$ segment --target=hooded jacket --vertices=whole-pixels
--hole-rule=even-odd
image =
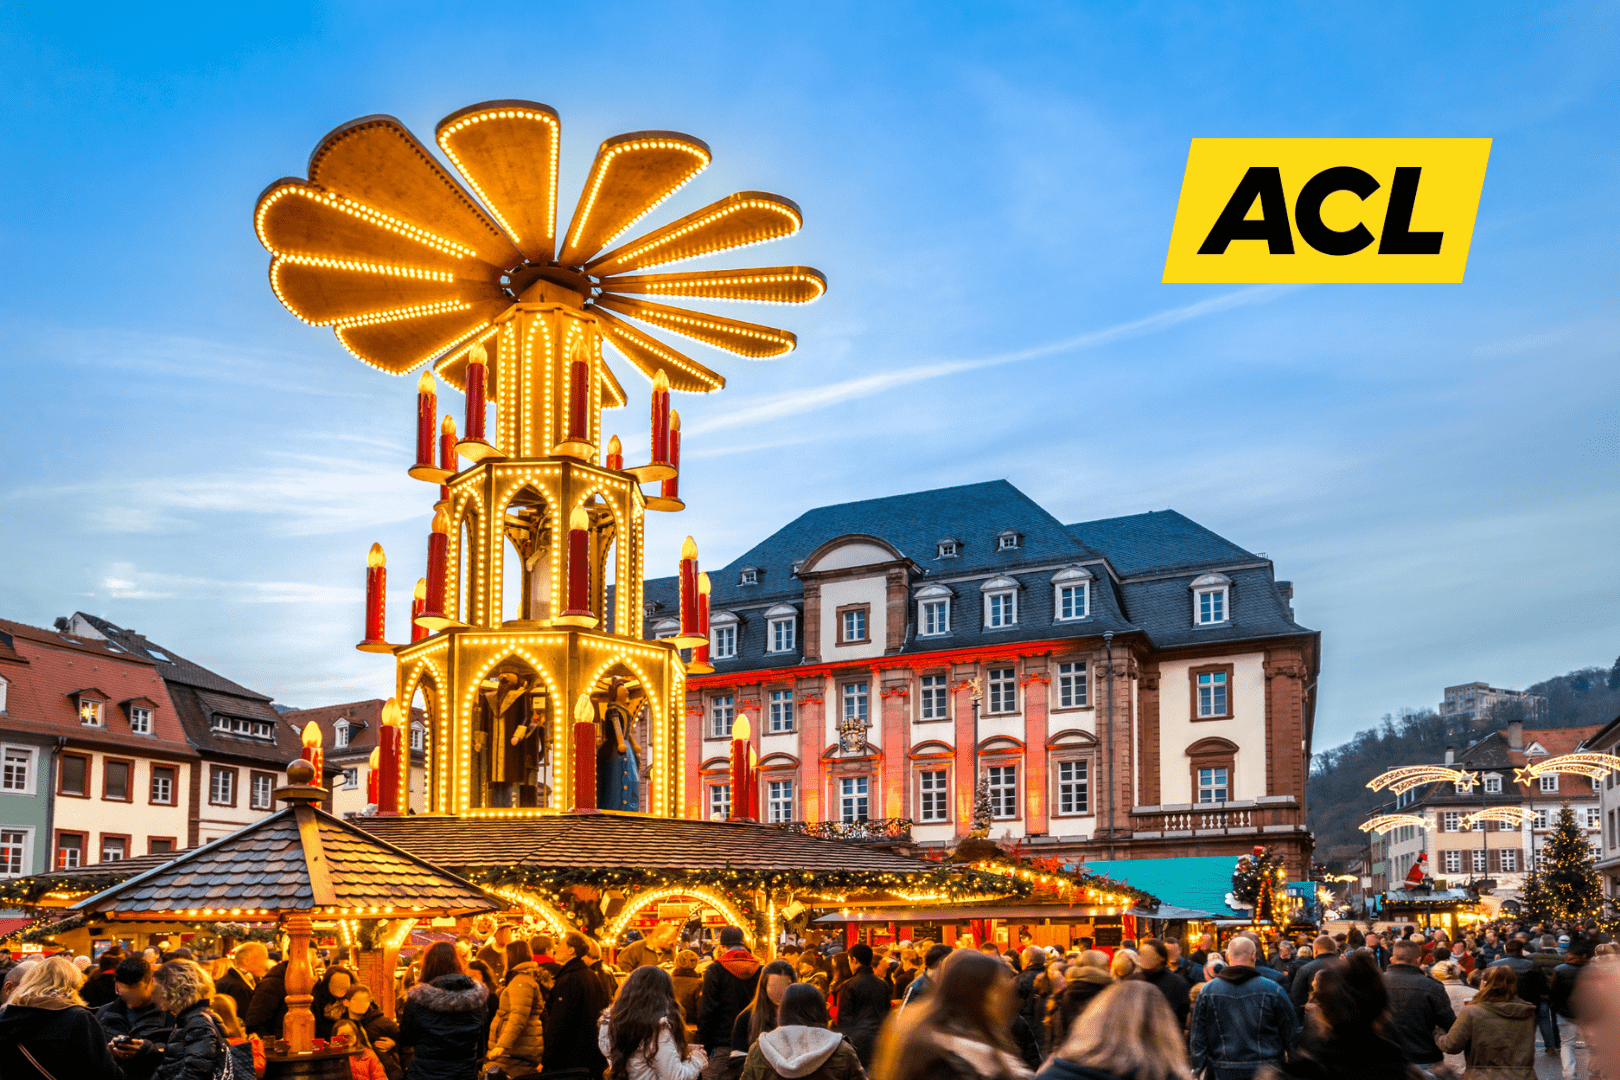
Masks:
[[[431,983],[417,985],[409,991],[400,1019],[399,1045],[416,1049],[406,1074],[407,1080],[472,1080],[483,1057],[483,1036],[488,992],[484,986],[465,975],[454,973],[439,977]]]
[[[500,1051],[501,1056],[518,1058],[536,1066],[542,1061],[543,1052],[544,992],[554,982],[548,974],[543,974],[536,963],[529,961],[514,965],[499,999],[499,1006],[490,1034],[489,1051]]]
[[[578,956],[574,956],[561,968],[546,999],[544,1014],[543,1049],[543,1072],[554,1073],[570,1070],[585,1070],[598,1077],[607,1064],[597,1045],[597,1025],[601,1012],[611,1004],[611,998],[597,974]]]
[[[58,999],[30,998],[27,1004],[11,1003],[0,1011],[0,1077],[33,1079],[39,1075],[20,1050],[24,1046],[41,1065],[59,1080],[121,1080],[122,1072],[107,1047],[107,1037],[93,1013],[86,1008]]]
[[[163,1051],[162,1060],[155,1074],[156,1080],[211,1080],[220,1061],[232,1053],[221,1022],[210,1009],[207,999],[192,1004],[177,1015]]]
[[[1536,1007],[1523,1001],[1475,1003],[1464,1007],[1449,1032],[1437,1040],[1439,1048],[1446,1053],[1463,1053],[1466,1063],[1465,1080],[1532,1080],[1535,1076],[1535,1035]]]
[[[697,1037],[711,1057],[716,1046],[727,1045],[738,1014],[750,1004],[756,992],[761,963],[745,949],[734,949],[725,953],[704,972]]]
[[[1392,964],[1384,974],[1384,983],[1390,997],[1390,1017],[1383,1034],[1399,1047],[1408,1062],[1420,1065],[1440,1063],[1443,1056],[1433,1037],[1434,1028],[1449,1029],[1457,1021],[1450,999],[1442,984],[1424,974],[1420,968],[1407,964]]]
[[[748,1054],[741,1080],[864,1080],[865,1073],[853,1048],[840,1034],[824,1028],[788,1024],[763,1034]]]
[[[1206,983],[1191,1011],[1190,1064],[1194,1075],[1203,1075],[1208,1066],[1210,1080],[1248,1080],[1262,1064],[1277,1064],[1283,1061],[1296,1033],[1296,1017],[1289,997],[1277,983],[1260,975],[1253,966],[1229,964]]]

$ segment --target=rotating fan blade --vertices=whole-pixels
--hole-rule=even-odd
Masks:
[[[432,310],[453,310],[481,301],[501,300],[499,288],[491,281],[445,279],[448,275],[405,274],[362,264],[311,263],[295,256],[277,256],[271,261],[271,284],[276,295],[296,316],[311,324],[355,323],[407,309]]]
[[[662,369],[672,389],[690,392],[707,392],[722,389],[725,384],[724,378],[699,363],[672,349],[600,308],[594,308],[604,339],[650,380]]]
[[[357,119],[330,132],[316,148],[309,163],[309,181],[378,210],[400,220],[456,242],[490,265],[509,269],[523,258],[503,231],[397,118],[379,115]]]
[[[557,113],[547,105],[521,99],[484,102],[460,110],[442,119],[436,129],[437,143],[513,240],[526,259],[537,264],[551,261],[554,252],[560,122]]]
[[[603,362],[600,367],[602,377],[601,382],[601,407],[605,409],[622,407],[628,404],[628,398],[622,385],[607,364]]]
[[[761,359],[784,355],[796,346],[796,337],[789,332],[753,323],[728,319],[700,312],[604,293],[596,299],[596,304],[729,352],[753,359]]]
[[[794,202],[778,195],[751,191],[732,194],[645,236],[628,242],[587,264],[587,271],[598,277],[675,262],[781,238],[795,233],[802,226],[802,213]]]
[[[685,297],[732,301],[785,304],[804,304],[818,299],[826,290],[826,277],[814,268],[799,266],[781,266],[743,269],[612,277],[601,280],[602,288],[610,293]]]
[[[643,131],[619,135],[604,141],[598,150],[557,261],[575,267],[607,245],[708,166],[712,156],[707,144],[687,134],[663,131]]]
[[[356,325],[341,325],[336,328],[338,339],[359,359],[390,373],[403,374],[473,338],[491,325],[493,319],[510,305],[508,300],[470,304],[460,310],[444,312],[404,313]]]

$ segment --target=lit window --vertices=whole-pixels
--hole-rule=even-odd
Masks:
[[[1544,793],[1556,793],[1559,789],[1559,774],[1555,773],[1547,773],[1539,776],[1539,790]]]
[[[1515,849],[1503,849],[1501,852],[1501,868],[1503,872],[1517,872],[1519,867],[1518,864],[1518,858],[1519,852]]]
[[[343,768],[343,787],[347,790],[353,790],[359,788],[359,771],[357,766]]]
[[[745,567],[740,571],[739,582],[740,585],[754,585],[758,583],[758,572],[756,568],[752,567]]]
[[[346,719],[340,718],[334,725],[334,748],[345,748],[349,745],[350,737],[350,724]]]
[[[211,770],[210,793],[210,802],[215,805],[235,805],[235,770],[214,766]]]
[[[253,774],[250,801],[251,809],[262,810],[271,808],[273,800],[274,778],[270,774]]]
[[[987,607],[986,626],[993,628],[1000,628],[1012,626],[1017,622],[1016,605],[1016,592],[1009,591],[988,594],[986,598]]]
[[[1498,775],[1485,776],[1484,783],[1484,793],[1501,793],[1502,789],[1502,778]]]
[[[946,770],[930,770],[919,773],[920,809],[920,821],[925,822],[944,822],[949,820],[948,793],[948,774]]]
[[[1228,769],[1224,767],[1201,768],[1198,772],[1199,787],[1198,802],[1202,804],[1225,802],[1228,798]]]
[[[734,699],[731,695],[717,696],[711,700],[710,723],[710,738],[723,739],[730,737],[735,714]]]
[[[32,789],[31,775],[33,752],[26,748],[8,746],[3,749],[3,766],[0,766],[0,791],[29,793]]]
[[[869,777],[848,777],[840,779],[840,820],[845,823],[864,822],[868,820],[868,791]]]
[[[1057,766],[1058,809],[1059,815],[1083,815],[1089,812],[1088,765],[1086,761],[1061,761]]]
[[[129,762],[113,760],[105,760],[104,771],[104,798],[110,800],[129,801],[131,766]]]
[[[791,732],[794,726],[794,700],[792,691],[781,690],[770,692],[770,716],[769,728],[772,733]]]
[[[1226,671],[1201,673],[1197,675],[1197,689],[1198,711],[1199,717],[1219,717],[1228,715],[1228,684]]]
[[[133,733],[140,734],[150,734],[152,730],[152,714],[149,708],[137,706],[132,706],[130,710],[130,726]]]
[[[1444,823],[1443,827],[1445,832],[1457,832],[1461,831],[1461,813],[1456,811],[1449,811],[1444,814],[1443,819]]]
[[[121,861],[126,858],[126,840],[121,837],[104,837],[102,843],[101,862],[112,862]]]
[[[68,869],[83,866],[85,837],[81,834],[61,834],[58,839],[56,864],[58,869]]]
[[[102,702],[91,698],[81,697],[79,701],[79,716],[81,724],[92,726],[102,726]]]
[[[25,852],[27,836],[26,831],[11,829],[2,829],[0,833],[0,877],[10,877],[22,875],[25,864]]]
[[[1059,708],[1074,708],[1085,707],[1088,703],[1087,662],[1068,662],[1059,664],[1058,683]]]
[[[948,703],[946,677],[942,675],[931,675],[920,678],[920,720],[945,720],[948,715]]]
[[[996,668],[989,671],[988,712],[992,714],[1017,712],[1017,689],[1015,668]]]
[[[1600,827],[1601,821],[1601,809],[1596,806],[1590,806],[1586,808],[1586,827],[1589,829],[1596,829]]]
[[[709,807],[710,819],[714,821],[722,821],[728,819],[731,814],[731,784],[714,784],[709,786]]]
[[[1462,852],[1454,850],[1443,852],[1443,868],[1446,873],[1454,874],[1462,872]]]
[[[712,638],[712,655],[714,659],[731,659],[736,657],[736,646],[737,630],[735,626],[711,626]]]
[[[768,624],[768,633],[769,651],[776,653],[791,652],[796,648],[796,620],[790,617],[772,618]]]
[[[1230,579],[1218,573],[1211,573],[1197,578],[1191,585],[1194,597],[1194,624],[1198,626],[1209,626],[1226,622],[1229,614],[1229,597]]]
[[[868,684],[863,682],[845,684],[842,689],[842,716],[845,721],[858,721],[864,725],[868,722]]]
[[[175,768],[168,766],[152,766],[151,774],[150,803],[168,805],[173,803],[175,772]]]
[[[996,819],[1013,819],[1017,817],[1017,765],[988,767],[987,772],[989,799],[992,817]]]
[[[425,730],[424,725],[417,723],[412,723],[410,730],[410,749],[417,751],[421,751],[425,749]]]
[[[847,610],[842,613],[842,642],[857,642],[867,640],[867,610],[863,607]]]
[[[769,823],[776,824],[791,822],[793,818],[793,782],[789,780],[769,781],[767,785],[767,815]]]

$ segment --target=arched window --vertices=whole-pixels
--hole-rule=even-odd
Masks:
[[[350,725],[348,720],[340,717],[334,724],[333,728],[334,734],[334,748],[344,748],[349,745],[350,737]]]
[[[414,751],[423,751],[425,747],[425,727],[420,721],[412,723],[410,729],[410,749]]]
[[[1190,586],[1193,598],[1193,625],[1200,627],[1226,624],[1230,618],[1230,578],[1218,573],[1210,573],[1198,577]]]
[[[1072,621],[1086,619],[1089,615],[1089,589],[1094,576],[1088,569],[1080,567],[1070,567],[1056,573],[1052,579],[1054,591],[1054,621]]]

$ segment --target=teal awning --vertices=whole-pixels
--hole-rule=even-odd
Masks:
[[[1088,860],[1083,864],[1086,871],[1141,889],[1158,897],[1163,904],[1195,911],[1212,913],[1219,919],[1252,919],[1252,911],[1228,907],[1224,898],[1230,892],[1237,861],[1232,855],[1176,858],[1155,858],[1128,860]]]

